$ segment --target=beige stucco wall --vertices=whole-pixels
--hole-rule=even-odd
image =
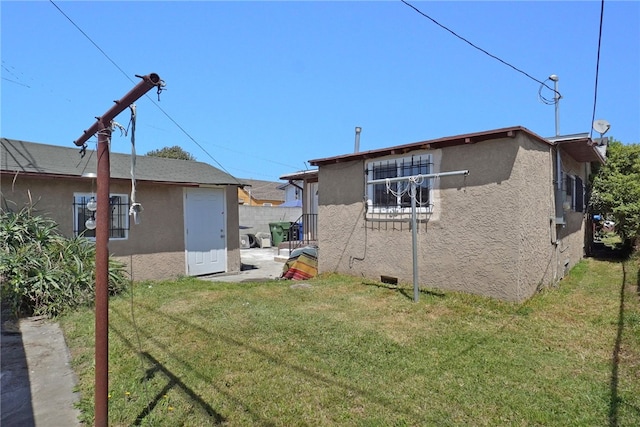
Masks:
[[[557,274],[556,249],[552,241],[555,236],[555,227],[551,220],[554,211],[552,154],[548,146],[519,133],[515,139],[497,140],[430,151],[436,160],[435,171],[469,170],[469,176],[440,177],[436,182],[434,213],[418,227],[418,249],[419,283],[424,287],[469,292],[511,301],[520,301],[529,297],[540,287],[552,282]],[[386,222],[365,220],[365,199],[364,161],[353,161],[319,167],[319,272],[339,272],[379,280],[382,275],[394,277],[405,283],[413,282],[412,241],[409,222]],[[577,261],[581,255],[571,255]]]
[[[178,186],[156,185],[139,181],[136,186],[136,201],[142,204],[144,210],[140,215],[140,224],[135,224],[131,216],[128,240],[109,240],[109,251],[117,259],[125,263],[134,280],[155,280],[170,279],[185,275],[186,270],[185,259],[183,205],[183,188]],[[111,193],[129,194],[131,190],[131,182],[112,182],[110,187]]]
[[[138,182],[136,186],[136,201],[142,204],[144,210],[140,215],[140,224],[135,224],[131,216],[128,240],[110,240],[109,245],[110,252],[116,256],[128,256],[134,254],[146,254],[184,252],[183,188],[178,186],[162,185],[156,185],[142,182]],[[131,188],[131,182],[118,182],[110,184],[110,193],[130,194]],[[183,259],[180,269],[183,275],[185,271]]]
[[[171,280],[185,275],[185,254],[183,250],[179,252],[163,252],[144,254],[135,254],[123,256],[112,255],[114,259],[124,263],[127,272],[134,281],[155,280]]]
[[[69,237],[73,235],[73,192],[91,192],[91,182],[79,179],[33,178],[27,178],[23,175],[9,175],[1,174],[0,179],[0,191],[2,195],[2,208],[8,207],[14,211],[30,205],[29,191],[34,207],[34,212],[49,217],[58,223],[58,230],[64,235]]]
[[[174,278],[186,274],[184,235],[183,187],[173,185],[161,185],[143,182],[138,182],[136,200],[142,204],[144,209],[141,215],[141,223],[136,225],[131,217],[128,240],[109,240],[109,251],[115,258],[124,262],[135,280],[150,280]],[[47,178],[27,177],[20,174],[16,177],[3,174],[0,183],[0,188],[3,198],[3,208],[5,199],[10,207],[18,209],[29,204],[28,190],[37,212],[50,217],[58,223],[58,230],[64,235],[69,237],[73,235],[73,193],[89,193],[96,190],[95,182],[92,184],[90,179],[74,178]],[[236,186],[225,187],[227,213],[227,271],[240,271],[239,237]],[[130,181],[112,179],[110,186],[110,193],[131,194]]]
[[[562,278],[570,268],[574,266],[584,256],[586,243],[584,238],[586,225],[585,218],[585,213],[569,211],[565,211],[565,220],[566,224],[557,228],[557,261],[558,277]],[[561,151],[561,161],[563,170],[569,174],[581,177],[585,186],[590,172],[589,166],[576,161]]]

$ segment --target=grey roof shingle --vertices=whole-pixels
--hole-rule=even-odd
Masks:
[[[4,172],[24,172],[50,175],[79,176],[87,172],[96,172],[97,164],[97,152],[88,149],[83,159],[79,153],[79,148],[73,146],[65,147],[1,138],[0,170]],[[171,183],[221,185],[243,185],[240,181],[231,175],[208,164],[202,162],[137,155],[136,160],[136,179],[140,181],[149,181]],[[111,178],[131,179],[131,155],[116,153],[110,153]]]

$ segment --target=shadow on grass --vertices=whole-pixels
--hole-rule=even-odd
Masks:
[[[394,291],[397,291],[408,299],[412,301],[414,300],[413,288],[409,288],[405,286],[400,286],[400,285],[369,281],[363,281],[361,285],[377,287],[382,289],[386,289]],[[443,298],[447,295],[444,293],[435,291],[421,288],[418,292],[422,295],[441,298]]]
[[[134,425],[141,425],[145,418],[150,414],[160,401],[173,387],[177,387],[185,394],[199,407],[203,409],[206,414],[217,424],[223,424],[226,420],[222,415],[217,412],[206,402],[167,368],[147,352],[142,352],[141,355],[151,363],[152,367],[146,371],[143,381],[148,381],[154,377],[158,373],[162,373],[168,380],[167,385],[163,388],[137,417]]]
[[[194,393],[192,389],[154,358],[147,353],[140,350],[119,330],[111,324],[109,329],[130,349],[148,362],[152,362],[152,367],[148,369],[144,369],[145,375],[143,382],[151,379],[162,366],[162,372],[169,379],[169,383],[157,394],[154,399],[151,399],[145,408],[137,417],[133,425],[141,425],[144,420],[153,410],[157,405],[161,398],[175,385],[180,384],[180,389],[210,416],[212,416],[216,424],[222,424],[226,421],[224,417],[216,411],[200,396]],[[191,371],[196,373],[198,378],[205,382],[239,406],[243,407],[245,411],[253,416],[254,420],[265,426],[270,427],[274,425],[260,419],[259,415],[251,411],[243,403],[221,388],[214,385],[212,379],[199,374],[196,369],[185,360],[175,357],[173,358]],[[129,323],[133,328],[137,328],[126,316],[116,310],[110,309],[113,313],[118,315],[125,321]],[[167,347],[149,335],[146,335],[145,338],[154,342],[155,345],[166,351]]]
[[[400,411],[397,402],[374,394],[350,384],[322,374],[308,368],[291,363],[285,362],[280,358],[273,354],[232,337],[215,331],[211,331],[184,318],[159,311],[155,308],[144,304],[138,304],[137,307],[158,316],[189,327],[207,336],[214,336],[228,344],[246,349],[265,358],[275,364],[283,366],[309,378],[330,386],[334,386],[363,397],[395,411]],[[197,369],[186,360],[181,358],[174,354],[169,356],[195,374],[199,378],[205,382],[239,406],[243,407],[245,412],[251,415],[258,424],[266,427],[276,425],[273,422],[266,420],[242,402],[222,388],[215,385],[213,379],[199,373]],[[145,340],[150,341],[159,348],[168,352],[168,346],[149,334],[145,334]],[[137,351],[135,347],[123,334],[110,325],[110,329],[114,331],[124,343],[134,351]],[[420,421],[423,414],[406,410],[401,412]],[[135,326],[128,317],[112,308],[112,312],[119,315],[122,319],[133,327]]]
[[[591,249],[591,257],[601,260],[620,261],[627,260],[630,256],[632,252],[632,247],[629,245],[619,245],[615,247],[608,246],[600,242],[593,242]]]
[[[618,395],[619,369],[619,360],[622,338],[622,334],[624,327],[625,292],[626,276],[626,269],[624,261],[622,264],[623,274],[620,295],[620,301],[617,327],[617,331],[612,358],[612,369],[610,383],[610,392],[609,423],[610,427],[614,427],[618,426],[618,406],[620,402]]]
[[[612,369],[610,383],[609,427],[615,427],[619,426],[619,407],[623,405],[631,407],[640,415],[640,408],[625,401],[620,397],[618,388],[619,384],[620,353],[621,349],[625,324],[626,292],[627,276],[634,273],[628,271],[630,263],[639,262],[632,259],[629,262],[622,261],[622,269],[623,273],[620,291],[620,300],[617,327],[617,332],[612,357]],[[640,297],[640,268],[637,268],[634,287],[636,287],[635,293]]]

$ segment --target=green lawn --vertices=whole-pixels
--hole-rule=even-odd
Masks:
[[[301,282],[280,281],[257,283],[226,284],[187,279],[175,282],[135,283],[133,294],[110,300],[110,425],[183,426],[227,425],[232,426],[455,426],[459,425],[488,426],[640,426],[640,314],[638,261],[618,262],[587,260],[578,265],[559,287],[542,292],[523,304],[512,304],[458,293],[422,292],[418,303],[413,303],[411,285],[394,289],[382,284],[341,276],[324,276],[305,283],[311,287],[290,287]],[[90,423],[93,416],[93,353],[94,335],[92,311],[82,311],[61,318],[78,377],[83,414]]]

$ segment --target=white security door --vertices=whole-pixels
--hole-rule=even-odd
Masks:
[[[185,233],[187,268],[187,275],[194,276],[222,272],[226,271],[226,222],[224,189],[196,188],[185,190]]]

